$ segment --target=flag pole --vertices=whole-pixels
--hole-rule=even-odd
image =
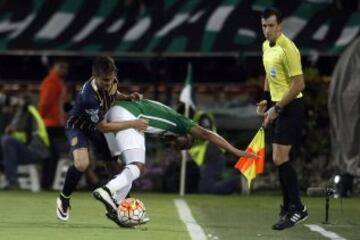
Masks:
[[[185,195],[185,191],[186,175],[186,170],[187,154],[187,150],[182,150],[181,153],[181,163],[180,180],[180,189],[179,193],[181,197]],[[188,119],[189,116],[189,113],[190,107],[188,103],[186,103],[185,106],[185,115]]]
[[[189,62],[187,69],[187,73],[185,86],[180,95],[180,101],[184,103],[185,109],[185,117],[189,118],[190,112],[190,106],[194,107],[194,104],[191,98],[191,94],[192,76],[192,67],[190,63]],[[179,193],[180,197],[185,195],[186,175],[186,170],[187,154],[187,150],[182,150],[181,153],[181,159],[180,180]]]

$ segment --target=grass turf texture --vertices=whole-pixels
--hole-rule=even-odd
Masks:
[[[71,202],[73,209],[72,209],[69,223],[61,223],[56,219],[55,210],[55,199],[59,193],[43,192],[39,193],[19,192],[1,192],[0,193],[0,240],[7,240],[20,239],[33,240],[50,239],[54,240],[75,239],[127,239],[132,240],[143,239],[166,240],[191,239],[185,226],[179,218],[174,202],[178,195],[156,194],[143,194],[133,193],[132,196],[142,200],[151,219],[151,223],[131,229],[124,229],[119,227],[105,218],[103,205],[93,199],[90,192],[75,193]],[[277,219],[277,215],[281,197],[267,194],[257,194],[248,197],[234,196],[188,195],[184,198],[188,204],[196,221],[204,230],[209,239],[244,239],[248,240],[255,239],[325,239],[318,233],[312,232],[302,224],[281,232],[271,230],[271,226]],[[348,199],[342,199],[342,208],[340,199],[331,199],[330,220],[332,224],[323,226],[324,214],[324,198],[304,198],[304,202],[308,206],[310,217],[304,224],[318,224],[326,230],[334,232],[347,239],[360,239],[360,198],[356,197]]]

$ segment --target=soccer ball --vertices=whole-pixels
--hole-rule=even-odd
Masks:
[[[118,215],[119,221],[126,226],[133,226],[138,224],[141,223],[146,214],[146,210],[143,203],[139,199],[133,198],[127,198],[119,202],[117,211]]]

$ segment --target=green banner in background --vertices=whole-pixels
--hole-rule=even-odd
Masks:
[[[0,50],[4,53],[41,54],[45,51],[49,53],[87,54],[92,55],[104,52],[110,52],[115,55],[152,54],[159,55],[214,54],[219,55],[226,54],[261,55],[261,44],[264,39],[260,24],[260,14],[263,9],[273,5],[283,11],[284,15],[283,25],[285,33],[292,38],[304,54],[315,52],[319,54],[340,54],[346,46],[359,36],[360,13],[337,9],[334,4],[324,4],[300,1],[293,2],[254,0],[250,1],[234,0],[219,0],[215,1],[197,0],[167,0],[149,1],[145,3],[141,1],[128,1],[106,0],[92,1],[76,0],[51,1],[39,0],[28,1],[14,0],[3,0],[0,6]]]

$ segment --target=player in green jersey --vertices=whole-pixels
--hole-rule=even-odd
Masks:
[[[113,154],[120,155],[125,163],[125,166],[121,173],[111,180],[104,186],[95,190],[94,193],[95,198],[101,201],[105,206],[107,210],[107,216],[114,221],[117,222],[116,211],[116,203],[126,197],[132,186],[132,182],[138,178],[144,170],[145,162],[145,138],[144,133],[156,134],[163,136],[178,136],[191,135],[192,137],[207,140],[237,157],[251,157],[258,160],[258,156],[246,152],[238,149],[233,146],[221,136],[196,124],[191,120],[178,113],[173,109],[159,102],[145,99],[137,101],[117,101],[107,114],[106,118],[110,122],[116,122],[129,121],[142,118],[148,121],[148,128],[144,131],[140,131],[132,128],[123,130],[107,136],[109,147]]]

